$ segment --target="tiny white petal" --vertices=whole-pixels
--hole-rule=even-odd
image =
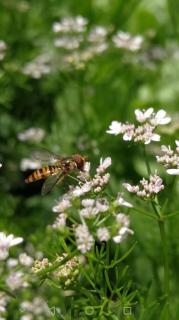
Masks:
[[[179,168],[177,169],[167,169],[167,173],[171,175],[179,175]]]

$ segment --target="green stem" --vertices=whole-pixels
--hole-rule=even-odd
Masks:
[[[165,220],[163,215],[160,210],[158,202],[152,201],[152,205],[155,212],[160,218],[158,220],[158,224],[160,232],[161,241],[163,252],[163,259],[164,277],[164,290],[165,296],[166,310],[166,317],[165,319],[167,320],[169,316],[169,308],[168,310],[169,304],[169,267],[168,252],[167,237],[165,228],[166,228]]]
[[[143,150],[144,148],[144,156],[147,169],[148,174],[150,177],[151,173],[151,170],[149,162],[146,151],[146,149],[145,144]]]
[[[169,267],[168,256],[167,239],[165,228],[165,225],[164,220],[159,220],[158,223],[160,231],[160,233],[163,249],[163,255],[164,273],[164,282],[165,300],[167,305],[169,305],[169,300],[168,302],[169,296]]]

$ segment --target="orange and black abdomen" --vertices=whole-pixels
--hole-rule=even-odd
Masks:
[[[47,178],[49,176],[59,172],[60,170],[60,168],[56,166],[48,166],[44,167],[40,169],[35,170],[32,174],[28,176],[25,180],[26,183],[30,183],[35,181]]]

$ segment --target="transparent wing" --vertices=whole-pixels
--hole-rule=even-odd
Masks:
[[[42,187],[41,194],[44,195],[45,195],[51,191],[57,183],[61,182],[65,176],[64,173],[64,171],[62,171],[58,173],[50,176],[46,179]]]
[[[62,157],[53,153],[48,151],[49,150],[43,149],[39,149],[41,150],[34,150],[32,153],[31,157],[35,160],[39,160],[48,164],[52,164],[60,160],[62,160]]]

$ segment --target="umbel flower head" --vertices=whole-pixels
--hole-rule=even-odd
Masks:
[[[139,185],[132,185],[128,183],[124,183],[123,185],[129,192],[134,193],[139,197],[145,199],[149,199],[153,198],[157,194],[164,189],[164,187],[162,179],[156,174],[152,175],[150,175],[149,181],[144,178],[141,180]]]
[[[167,173],[171,175],[179,175],[179,140],[176,140],[176,146],[175,151],[171,149],[171,146],[167,146],[163,145],[161,147],[161,155],[158,155],[156,156],[157,162],[163,164],[166,169]]]
[[[116,121],[112,121],[112,122],[109,128],[106,132],[110,134],[116,135],[121,134],[123,135],[123,140],[126,141],[133,141],[137,143],[141,143],[148,144],[152,141],[156,142],[160,141],[160,135],[155,132],[156,128],[160,125],[164,125],[169,123],[171,120],[171,118],[165,114],[167,113],[162,109],[155,113],[153,108],[150,108],[146,110],[142,110],[136,109],[135,112],[136,119],[139,123],[139,125],[137,126],[133,124],[127,123],[123,123]]]

